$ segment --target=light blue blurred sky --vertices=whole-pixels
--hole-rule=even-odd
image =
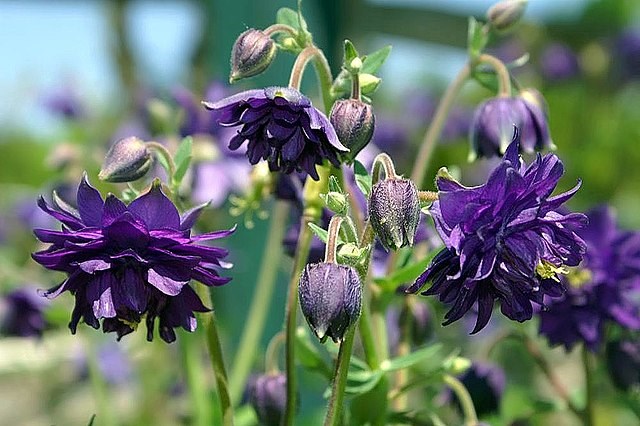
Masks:
[[[0,125],[28,127],[37,133],[55,131],[56,123],[41,106],[43,96],[65,85],[71,85],[94,110],[105,104],[116,91],[116,77],[108,55],[109,35],[105,18],[105,3],[100,1],[12,1],[0,2],[0,75],[0,93],[3,100],[0,104]],[[196,7],[189,1],[137,1],[132,3],[130,22],[135,34],[132,44],[143,71],[153,76],[152,80],[169,86],[184,81],[185,66],[192,45],[201,25]],[[437,58],[441,72],[447,72],[460,66],[464,60],[462,52],[437,46],[430,46],[394,38],[394,53],[387,64],[386,74],[394,74],[397,70],[424,69]],[[526,15],[529,20],[543,20],[550,16],[570,16],[576,14],[588,0],[531,0]],[[495,0],[430,0],[437,7],[482,14]],[[416,5],[425,3],[429,0],[392,0],[396,4]],[[391,0],[374,0],[376,4]],[[415,63],[416,56],[420,57],[419,63]]]

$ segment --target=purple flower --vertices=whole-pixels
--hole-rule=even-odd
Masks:
[[[572,271],[564,280],[568,289],[564,298],[552,301],[546,310],[540,312],[540,333],[546,336],[551,344],[563,344],[568,351],[575,343],[582,341],[592,351],[598,350],[604,336],[606,322],[616,323],[626,328],[636,330],[640,329],[640,304],[637,298],[633,302],[633,297],[640,295],[640,232],[623,231],[618,229],[612,211],[604,206],[588,212],[589,225],[577,233],[586,241],[587,249],[584,261],[576,271]]]
[[[474,362],[470,368],[464,373],[458,377],[469,393],[473,402],[477,415],[481,417],[498,411],[500,406],[500,401],[504,392],[506,380],[504,371],[499,367],[495,365],[487,363]],[[447,392],[447,399],[454,402],[460,408],[460,404],[455,394],[451,392]]]
[[[626,29],[615,40],[613,49],[614,51],[616,65],[620,68],[620,73],[624,79],[631,79],[640,77],[640,31],[637,29]]]
[[[340,162],[338,158],[340,153],[348,150],[340,143],[333,127],[325,115],[311,105],[311,101],[297,90],[289,87],[271,87],[263,89],[259,89],[242,92],[214,103],[204,102],[206,108],[212,110],[218,123],[224,126],[243,126],[229,142],[229,148],[236,151],[244,142],[248,142],[247,155],[251,164],[255,164],[261,159],[267,160],[271,171],[290,173],[294,171],[305,171],[315,180],[319,179],[315,165],[321,165],[324,159],[339,167]]]
[[[280,425],[285,410],[287,398],[286,389],[286,376],[280,373],[262,375],[255,378],[248,383],[247,390],[249,400],[254,409],[259,420],[260,424],[269,426]]]
[[[563,214],[558,210],[579,188],[579,184],[569,191],[555,196],[550,196],[564,171],[563,163],[554,154],[540,155],[528,167],[519,157],[517,139],[509,146],[501,163],[491,174],[486,184],[475,187],[466,187],[448,178],[441,171],[436,181],[439,191],[439,198],[429,209],[439,233],[446,247],[438,253],[426,270],[407,291],[413,293],[420,291],[428,281],[433,283],[422,295],[438,295],[440,300],[452,306],[445,316],[447,325],[459,319],[477,302],[477,321],[472,333],[480,331],[489,321],[495,300],[499,300],[502,313],[509,318],[521,322],[532,318],[533,311],[532,302],[543,304],[544,295],[555,297],[561,296],[564,290],[557,277],[564,265],[575,266],[581,261],[585,248],[584,241],[573,231],[584,224],[586,217],[578,213]]]
[[[577,55],[567,46],[560,43],[554,43],[545,48],[541,55],[540,61],[541,71],[544,78],[550,81],[558,81],[567,80],[577,76],[580,71]]]
[[[521,138],[520,148],[523,152],[532,153],[537,150],[553,148],[553,144],[550,135],[546,116],[544,110],[524,96],[508,97],[501,96],[489,99],[478,106],[473,117],[470,130],[471,151],[468,158],[472,161],[480,157],[501,156],[514,137],[514,126],[519,133]]]
[[[83,118],[86,114],[85,108],[76,90],[71,86],[66,85],[46,95],[43,100],[43,105],[52,115],[69,120],[74,120]]]
[[[48,249],[32,254],[33,259],[46,268],[67,273],[68,277],[59,285],[42,293],[49,298],[55,298],[66,290],[75,296],[75,305],[69,327],[74,334],[80,319],[97,330],[102,319],[103,332],[116,332],[119,338],[133,331],[145,316],[148,341],[153,339],[155,318],[159,317],[159,335],[167,343],[176,339],[174,328],[181,326],[188,331],[194,331],[197,325],[194,313],[209,311],[188,283],[193,278],[208,286],[218,286],[226,283],[231,279],[220,277],[216,271],[228,251],[221,248],[206,246],[199,243],[231,235],[233,230],[212,232],[196,236],[191,236],[191,229],[204,206],[200,206],[188,211],[181,217],[173,203],[163,194],[159,184],[154,183],[150,190],[127,205],[111,194],[103,201],[99,192],[88,183],[85,174],[77,190],[77,211],[55,196],[52,206],[41,197],[38,203],[40,208],[64,224],[61,231],[38,229],[33,231],[40,241],[51,244]]]
[[[36,288],[24,287],[12,291],[0,300],[1,313],[0,314],[0,332],[4,335],[11,336],[26,337],[35,336],[40,337],[42,333],[47,325],[44,315],[44,309],[47,304],[46,301],[38,297]]]

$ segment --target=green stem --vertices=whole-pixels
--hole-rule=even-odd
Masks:
[[[591,358],[587,349],[583,344],[582,353],[582,359],[585,375],[586,399],[586,405],[583,414],[583,422],[585,426],[592,426],[596,424],[595,422],[594,387],[593,367]]]
[[[108,386],[100,370],[98,356],[97,339],[90,337],[84,340],[87,342],[86,352],[89,375],[91,385],[95,401],[97,423],[103,426],[112,426],[118,423],[114,416],[117,411],[112,409],[110,402],[110,398]]]
[[[296,407],[297,391],[295,364],[295,349],[298,290],[299,277],[307,261],[313,234],[308,224],[318,222],[321,216],[323,205],[320,198],[321,193],[326,192],[328,185],[329,169],[323,166],[318,168],[319,180],[307,179],[303,192],[304,211],[301,219],[300,228],[294,260],[294,265],[292,271],[288,288],[288,296],[285,311],[285,324],[286,334],[285,355],[287,398],[283,425],[288,426],[293,426]]]
[[[331,397],[323,426],[339,426],[341,423],[341,415],[344,402],[344,396],[351,355],[355,338],[355,324],[346,333],[342,342],[341,342],[335,370]]]
[[[433,119],[425,134],[414,162],[411,178],[418,187],[421,187],[423,181],[427,170],[432,152],[446,122],[446,119],[454,102],[456,97],[470,76],[471,68],[467,63],[461,70],[446,90],[438,106]]]
[[[282,330],[274,336],[269,343],[269,344],[265,353],[265,371],[269,374],[274,374],[279,372],[278,361],[279,349],[284,343],[286,338],[285,334]]]
[[[207,339],[207,344],[209,351],[211,365],[214,373],[221,409],[223,424],[225,426],[233,426],[233,409],[227,384],[227,376],[220,341],[216,324],[214,311],[206,313],[199,314],[199,319],[204,329]],[[211,295],[208,287],[201,285],[197,285],[197,292],[205,305],[209,305],[213,308]]]
[[[154,151],[163,157],[169,167],[167,171],[169,175],[168,178],[172,191],[173,189],[173,177],[175,174],[176,166],[171,154],[165,146],[157,142],[153,141],[148,141],[150,142],[146,142],[146,146],[150,149]]]
[[[381,177],[381,173],[384,169],[386,179],[397,179],[398,177],[395,170],[394,164],[391,158],[388,154],[384,153],[379,153],[375,158],[373,162],[372,171],[372,184],[378,183]]]
[[[185,370],[186,380],[188,387],[194,410],[194,425],[205,426],[212,424],[212,413],[210,409],[209,394],[205,380],[206,375],[202,375],[201,354],[198,336],[195,336],[190,333],[181,333],[180,340],[180,344]]]
[[[292,37],[296,37],[297,33],[295,29],[289,25],[283,24],[274,24],[263,30],[263,33],[270,37],[278,33],[285,33]]]
[[[451,375],[445,374],[443,377],[444,382],[449,386],[456,395],[461,405],[465,421],[465,426],[475,426],[478,424],[478,420],[472,400],[466,388],[458,379]]]
[[[252,363],[257,353],[257,349],[261,340],[274,291],[278,270],[282,256],[281,244],[286,230],[286,226],[289,213],[289,203],[282,201],[276,201],[273,209],[271,221],[256,284],[253,297],[240,342],[236,354],[236,358],[230,377],[229,384],[231,399],[235,406],[240,401]]]
[[[338,215],[334,215],[331,219],[328,228],[328,233],[327,242],[325,246],[325,256],[324,261],[327,263],[336,263],[336,256],[339,234],[340,227],[343,222],[343,218]]]
[[[331,89],[333,82],[333,78],[330,66],[327,59],[322,50],[319,49],[313,59],[314,61],[314,65],[320,86],[325,112],[325,113],[329,113],[333,104],[333,98],[331,95]]]
[[[493,68],[496,73],[498,77],[499,91],[499,96],[505,96],[507,97],[511,95],[511,79],[510,74],[507,68],[503,62],[499,59],[491,55],[487,54],[481,54],[477,60],[480,63],[485,63],[489,65]]]

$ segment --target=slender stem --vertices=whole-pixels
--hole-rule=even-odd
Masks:
[[[379,153],[374,159],[372,169],[372,184],[377,183],[380,179],[380,175],[383,169],[384,170],[386,179],[396,179],[397,177],[395,169],[393,162],[391,158],[388,154],[384,153]]]
[[[285,339],[286,337],[285,333],[281,331],[274,336],[269,343],[265,355],[265,370],[269,373],[275,373],[279,371],[278,364],[278,356],[280,347],[285,343]]]
[[[146,142],[147,147],[155,151],[162,156],[165,160],[168,166],[169,170],[167,170],[169,176],[168,180],[172,185],[173,178],[176,168],[175,163],[170,153],[165,146],[157,142],[153,141],[148,141],[150,142]]]
[[[324,426],[339,426],[341,423],[341,415],[344,402],[344,390],[345,390],[351,355],[355,338],[355,326],[351,326],[340,345],[339,353],[336,363],[336,368],[332,388],[332,393],[324,423]]]
[[[318,54],[319,50],[316,46],[311,45],[304,48],[298,55],[292,67],[291,73],[290,75],[289,86],[298,90],[300,90],[302,77],[307,66],[310,61]]]
[[[446,119],[457,95],[470,75],[471,69],[469,64],[466,64],[461,70],[446,90],[438,106],[433,119],[426,133],[425,134],[414,162],[411,178],[419,188],[422,183],[429,164],[431,154],[446,122]]]
[[[185,370],[186,380],[189,390],[190,397],[193,405],[194,425],[205,426],[212,424],[212,414],[209,399],[209,394],[205,380],[206,376],[202,374],[201,355],[201,348],[199,339],[190,333],[181,333],[180,340],[180,346]]]
[[[318,49],[313,59],[316,72],[321,89],[321,93],[325,110],[325,113],[329,113],[333,104],[333,98],[331,95],[331,89],[333,82],[333,78],[330,66],[327,59],[322,50]]]
[[[336,263],[337,242],[338,240],[340,227],[343,222],[343,218],[338,215],[334,215],[331,219],[329,224],[327,242],[325,246],[325,257],[324,261],[327,263]]]
[[[233,409],[227,383],[227,377],[220,340],[217,329],[214,312],[199,314],[199,319],[203,326],[207,339],[207,345],[209,350],[210,360],[214,373],[221,409],[223,424],[225,426],[233,426]],[[208,287],[201,285],[197,285],[197,292],[205,305],[213,306],[210,292]]]
[[[361,94],[359,76],[359,72],[355,72],[351,74],[352,80],[352,86],[351,97],[352,99],[361,100]]]
[[[285,233],[289,211],[289,203],[282,201],[276,201],[273,210],[269,229],[265,246],[252,301],[236,354],[236,358],[230,376],[229,384],[231,399],[235,406],[240,401],[252,363],[257,353],[257,349],[260,343],[273,296],[278,270],[282,256],[281,244]]]
[[[110,396],[108,386],[100,369],[98,355],[97,340],[92,337],[84,340],[88,342],[86,349],[87,363],[90,381],[95,401],[97,423],[101,425],[108,426],[116,425],[118,422],[114,417],[117,410],[113,410],[110,403]]]
[[[500,96],[511,96],[511,79],[510,74],[507,68],[503,62],[499,59],[491,55],[487,54],[482,54],[478,57],[477,61],[481,63],[485,63],[489,65],[493,68],[496,73],[498,77],[499,91]]]
[[[583,422],[585,426],[592,426],[596,424],[595,422],[594,389],[594,383],[592,359],[586,347],[583,344],[582,353],[582,358],[585,375],[586,399],[586,405],[584,411]]]
[[[472,400],[466,388],[458,379],[451,375],[445,374],[443,377],[444,382],[449,386],[456,395],[461,405],[465,421],[465,426],[475,426],[478,424],[478,420]]]
[[[545,375],[558,395],[564,400],[570,410],[578,417],[583,418],[583,414],[580,408],[579,409],[571,399],[569,394],[564,385],[555,373],[533,340],[529,336],[523,335],[521,336],[524,340],[525,347],[536,363]]]
[[[289,25],[283,24],[274,24],[261,31],[270,37],[278,33],[286,33],[292,37],[296,37],[297,33],[295,29]]]

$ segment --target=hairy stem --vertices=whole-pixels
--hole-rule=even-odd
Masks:
[[[281,244],[285,234],[290,205],[284,201],[276,201],[272,212],[272,216],[262,259],[249,312],[238,348],[235,362],[230,377],[229,384],[231,399],[234,405],[238,404],[242,395],[258,346],[261,340],[274,291],[278,269],[282,256]]]

